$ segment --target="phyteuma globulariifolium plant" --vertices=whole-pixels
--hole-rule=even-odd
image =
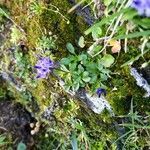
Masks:
[[[70,89],[70,87],[73,91],[77,91],[80,87],[84,87],[89,88],[89,86],[92,91],[96,91],[97,88],[102,86],[106,87],[103,84],[103,82],[107,80],[110,76],[110,72],[109,67],[113,64],[115,59],[114,58],[112,55],[108,54],[101,56],[103,55],[100,55],[93,59],[88,53],[83,52],[79,54],[76,54],[74,46],[70,43],[66,43],[68,44],[66,46],[70,54],[68,57],[64,58],[62,58],[60,62],[62,71],[61,76],[64,80],[66,85],[66,89]]]

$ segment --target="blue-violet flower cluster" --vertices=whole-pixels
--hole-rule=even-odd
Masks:
[[[51,58],[48,57],[40,57],[35,66],[33,67],[37,69],[37,77],[35,78],[46,78],[48,73],[49,73],[54,69],[54,65],[55,66],[53,61],[49,59]]]
[[[102,88],[98,88],[96,92],[99,98],[103,93],[105,97],[106,95],[106,90]]]
[[[145,16],[150,17],[150,0],[133,0],[131,6],[131,7],[136,9],[140,15],[141,15]]]

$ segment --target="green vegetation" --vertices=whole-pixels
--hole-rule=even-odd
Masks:
[[[91,57],[86,53],[82,53],[78,55],[76,54],[74,48],[71,43],[68,43],[67,46],[68,50],[74,55],[71,55],[66,58],[61,59],[61,67],[62,71],[65,71],[62,73],[62,77],[63,79],[64,77],[66,86],[65,84],[66,89],[68,89],[72,88],[73,91],[76,91],[81,87],[91,86],[91,92],[95,92],[98,87],[102,87],[104,86],[102,83],[102,82],[107,80],[109,76],[110,70],[108,69],[107,68],[111,66],[113,64],[114,60],[113,56],[112,56],[109,54],[103,56],[98,56],[98,57],[94,59]]]
[[[6,133],[3,129],[3,125],[0,120],[0,132],[5,133],[0,135],[0,148],[4,149],[12,149],[23,150],[27,149],[44,150],[58,149],[65,150],[69,149],[78,150],[101,150],[110,149],[115,150],[146,149],[150,149],[150,106],[149,97],[144,97],[145,91],[142,87],[137,86],[136,81],[130,74],[130,68],[133,67],[137,69],[150,84],[149,70],[150,50],[150,17],[140,16],[136,10],[130,7],[132,1],[128,0],[105,0],[99,1],[93,0],[85,0],[81,1],[77,0],[73,2],[58,0],[45,1],[27,0],[4,1],[0,2],[0,96],[0,104],[9,100],[13,105],[19,102],[21,106],[29,111],[33,119],[25,125],[22,120],[17,122],[17,126],[21,122],[33,140],[27,140],[23,138],[24,131],[13,137],[14,131],[9,131],[9,126]],[[88,93],[97,98],[96,92],[98,88],[105,89],[107,93],[105,97],[108,102],[111,106],[115,115],[112,117],[106,109],[100,114],[94,113],[86,104],[83,97]],[[37,71],[41,76],[45,74],[44,78],[36,78]],[[68,90],[79,94],[77,95],[68,94]],[[8,133],[12,134],[10,139],[7,140]],[[41,66],[36,65],[39,60],[41,60]],[[63,81],[65,89],[60,86]],[[87,23],[96,22],[91,25]],[[47,58],[47,62],[42,58]],[[102,98],[106,94],[102,93]]]

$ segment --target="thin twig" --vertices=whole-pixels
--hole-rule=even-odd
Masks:
[[[124,44],[124,48],[125,54],[127,51],[127,43],[128,39],[126,38],[125,37]],[[128,35],[129,30],[127,29],[125,34]]]
[[[148,42],[148,39],[146,38],[144,38],[144,40],[141,46],[141,50],[142,56],[144,54],[144,50],[147,42]]]

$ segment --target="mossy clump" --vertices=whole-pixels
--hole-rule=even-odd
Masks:
[[[111,80],[112,88],[109,88],[108,95],[107,93],[107,98],[111,104],[115,112],[115,114],[120,115],[126,114],[129,112],[130,108],[131,100],[133,100],[136,105],[136,106],[139,110],[139,112],[141,112],[143,111],[143,107],[148,109],[147,106],[149,103],[147,100],[147,98],[144,98],[144,94],[145,94],[144,90],[136,85],[136,81],[135,80],[130,74],[130,67],[126,66],[119,69],[116,69],[116,75],[112,76]]]
[[[0,88],[0,100],[6,99],[7,91],[6,84],[5,84],[2,82],[0,82],[1,87]]]
[[[62,2],[61,0],[55,1],[52,0],[50,4],[51,4],[57,7],[58,8],[60,8],[59,11],[62,15],[59,14],[49,10],[52,7],[50,6],[48,7],[42,15],[42,16],[41,20],[43,25],[47,30],[48,31],[52,31],[57,37],[58,35],[58,39],[56,44],[59,45],[58,51],[59,55],[64,54],[66,49],[66,43],[68,42],[75,43],[75,39],[79,39],[79,38],[87,26],[86,23],[84,23],[83,19],[82,19],[75,14],[68,14],[68,9],[72,7],[72,5],[66,0],[65,0]],[[65,17],[66,19],[63,18]],[[63,8],[62,6],[63,4]]]

